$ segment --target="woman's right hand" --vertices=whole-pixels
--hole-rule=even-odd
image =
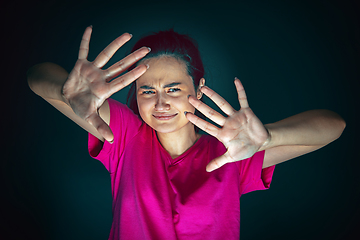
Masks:
[[[125,33],[117,38],[104,49],[96,58],[92,63],[87,60],[89,49],[89,43],[92,31],[92,27],[87,27],[83,35],[81,43],[77,62],[68,77],[62,88],[62,94],[64,102],[70,106],[77,115],[96,128],[100,135],[109,142],[113,142],[113,134],[110,128],[99,115],[98,111],[106,99],[116,92],[130,84],[146,72],[148,66],[141,64],[129,72],[119,77],[118,76],[151,51],[148,47],[143,47],[132,53],[107,69],[101,69],[110,59],[121,46],[131,39],[132,35]]]

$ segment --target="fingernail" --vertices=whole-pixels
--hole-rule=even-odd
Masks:
[[[115,143],[114,142],[114,139],[108,142],[111,144]]]
[[[188,95],[187,98],[188,98],[192,95]]]
[[[151,49],[150,47],[149,47],[147,47],[150,53]]]
[[[93,25],[88,26],[91,28],[93,28]]]
[[[184,115],[186,116],[187,112],[188,111],[184,111]]]
[[[129,34],[132,39],[133,35],[129,33]]]
[[[145,64],[147,68],[148,69],[149,69],[149,65],[147,64]]]

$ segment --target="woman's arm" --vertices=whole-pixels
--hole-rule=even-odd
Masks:
[[[223,143],[227,149],[226,153],[212,160],[207,166],[207,171],[212,171],[220,167],[229,162],[239,161],[253,156],[257,151],[266,150],[263,168],[277,164],[287,160],[307,153],[315,150],[337,139],[341,134],[345,127],[345,122],[340,116],[333,112],[326,110],[315,110],[309,111],[296,115],[275,123],[264,126],[253,112],[249,106],[245,92],[240,80],[235,79],[235,83],[241,108],[239,111],[234,110],[229,103],[208,87],[202,87],[201,91],[211,99],[228,116],[226,117],[215,111],[194,97],[190,96],[189,101],[193,106],[221,127],[221,129],[208,122],[199,118],[191,113],[185,113],[188,120]]]
[[[106,140],[112,143],[113,139],[113,135],[109,127],[110,115],[109,107],[106,99],[132,82],[145,73],[147,66],[141,64],[129,72],[119,77],[117,76],[125,71],[132,65],[145,56],[151,49],[143,47],[124,58],[107,69],[102,69],[119,48],[131,39],[131,35],[126,33],[117,38],[100,53],[92,63],[87,60],[89,48],[89,43],[92,30],[92,27],[88,27],[85,31],[81,42],[78,59],[73,69],[69,74],[61,67],[52,63],[44,63],[36,65],[28,71],[28,84],[31,89],[80,126],[95,136],[102,141]]]
[[[67,104],[65,99],[61,93],[64,84],[68,77],[67,71],[60,66],[53,63],[46,62],[45,63],[38,64],[29,69],[27,76],[29,86],[32,91],[41,97],[70,119],[76,123],[81,127],[102,141],[104,141],[104,139],[94,127],[86,121],[75,114],[71,107]],[[103,105],[99,109],[99,114],[104,121],[109,125],[110,119],[110,115],[109,106],[106,100]]]
[[[337,139],[342,133],[346,125],[345,121],[336,113],[328,110],[311,110],[290,117],[272,124],[266,124],[265,126],[269,133],[269,140],[258,150],[260,151],[266,149],[263,168],[271,166],[318,149]]]

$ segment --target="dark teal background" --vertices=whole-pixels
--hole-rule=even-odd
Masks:
[[[87,154],[87,133],[29,90],[26,81],[26,71],[32,65],[46,61],[55,62],[70,71],[75,63],[83,31],[88,25],[93,24],[93,33],[90,46],[89,60],[93,60],[99,52],[118,36],[125,32],[134,34],[134,39],[118,52],[107,66],[121,59],[138,39],[149,32],[173,28],[181,33],[187,33],[198,41],[206,69],[207,84],[228,100],[235,108],[239,108],[233,81],[235,75],[241,79],[246,90],[250,106],[263,123],[270,123],[309,109],[326,108],[338,113],[347,121],[347,128],[338,140],[315,152],[281,164],[276,167],[270,190],[250,193],[241,197],[241,239],[354,239],[349,236],[358,232],[360,212],[359,143],[358,130],[360,45],[359,16],[360,6],[357,1],[198,1],[149,1],[71,1],[22,2],[2,3],[0,12],[1,18],[2,114],[2,130],[0,232],[0,239],[107,239],[111,224],[111,198],[109,174],[103,166]],[[126,89],[112,96],[118,100],[125,102]]]

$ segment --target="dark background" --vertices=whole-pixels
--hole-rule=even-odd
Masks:
[[[55,62],[70,71],[75,63],[82,34],[88,25],[93,25],[93,33],[90,46],[89,60],[93,60],[99,52],[118,36],[125,32],[131,32],[135,38],[114,56],[108,66],[123,57],[140,37],[150,32],[172,28],[181,33],[187,33],[198,41],[206,68],[207,84],[223,96],[235,107],[239,107],[233,81],[235,75],[241,79],[246,89],[250,105],[259,118],[266,124],[309,109],[324,108],[337,112],[346,120],[347,126],[341,138],[318,151],[281,164],[276,167],[270,190],[250,193],[241,198],[241,239],[351,239],[352,233],[357,235],[360,215],[359,158],[358,150],[359,146],[357,120],[359,85],[360,41],[358,1],[238,1],[234,2],[220,1],[172,1],[50,1],[45,2],[27,1],[1,3],[1,44],[2,98],[1,125],[2,129],[0,231],[0,239],[107,239],[111,225],[111,198],[109,174],[99,161],[91,159],[87,152],[87,134],[80,128],[31,91],[26,83],[26,71],[32,65],[46,61]],[[112,96],[118,100],[125,102],[126,89]]]

